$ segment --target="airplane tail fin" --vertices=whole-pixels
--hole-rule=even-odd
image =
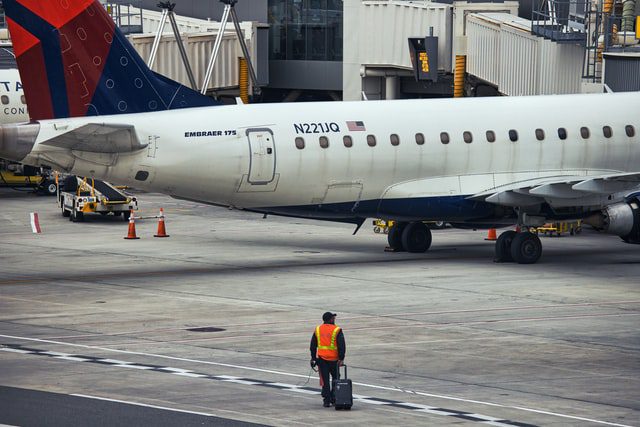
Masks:
[[[4,7],[30,115],[33,120],[145,112],[203,106],[218,105],[216,101],[150,70],[118,28],[98,0],[3,0]]]

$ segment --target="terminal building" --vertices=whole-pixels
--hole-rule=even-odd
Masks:
[[[256,74],[256,81],[249,89],[255,102],[322,100],[362,100],[433,97],[505,95],[509,96],[640,90],[640,0],[553,0],[491,1],[321,0],[238,0],[234,5]],[[211,79],[204,81],[225,8],[229,1],[180,0],[173,9],[198,90],[205,86],[209,94],[222,98],[238,96],[243,78],[242,52],[231,22],[226,28]],[[102,2],[144,59],[150,58],[154,43],[159,43],[153,66],[156,71],[185,84],[191,84],[170,25],[166,25],[159,41],[155,40],[163,15],[156,0],[112,0]]]

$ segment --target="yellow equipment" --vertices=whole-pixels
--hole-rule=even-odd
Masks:
[[[388,234],[390,228],[394,226],[395,222],[395,221],[391,220],[389,221],[385,221],[381,219],[374,219],[373,222],[374,228],[374,232],[377,233],[381,233]]]
[[[0,186],[13,187],[30,187],[41,193],[51,195],[55,195],[57,191],[57,185],[52,178],[48,170],[33,167],[7,161],[0,159]]]
[[[545,224],[541,227],[534,228],[530,228],[530,231],[536,234],[540,234],[541,233],[545,236],[551,236],[555,235],[559,237],[564,233],[569,233],[572,235],[579,234],[582,230],[581,225],[581,221],[574,221],[570,222],[561,222],[549,223]]]

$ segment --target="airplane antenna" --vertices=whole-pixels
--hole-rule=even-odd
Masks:
[[[155,61],[167,18],[169,18],[179,51],[186,69],[187,73],[192,89],[197,90],[197,84],[195,80],[193,72],[188,59],[175,17],[174,11],[175,3],[171,3],[169,0],[164,2],[160,2],[157,6],[162,9],[162,14],[157,32],[155,36],[147,66],[151,69]]]
[[[231,16],[237,37],[242,49],[245,60],[246,59],[250,75],[253,85],[254,92],[259,95],[260,91],[257,81],[256,75],[242,31],[240,27],[239,21],[234,7],[238,0],[220,0],[221,3],[225,4],[218,34],[216,38],[212,54],[201,90],[202,95],[206,93],[212,75],[214,66],[218,56],[222,39],[230,15]]]

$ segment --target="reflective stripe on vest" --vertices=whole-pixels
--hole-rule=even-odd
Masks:
[[[338,333],[340,332],[341,328],[332,324],[323,324],[316,327],[317,350],[317,356],[328,361],[335,361],[339,359],[339,354],[336,341]]]

